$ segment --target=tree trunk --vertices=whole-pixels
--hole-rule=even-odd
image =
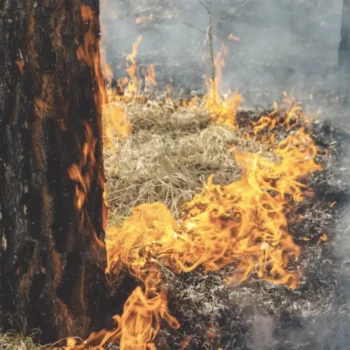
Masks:
[[[350,0],[343,0],[343,5],[341,23],[341,38],[339,48],[339,66],[345,70],[350,71]]]
[[[104,236],[106,221],[106,209],[103,198],[104,182],[102,151],[101,102],[104,95],[99,62],[99,0],[20,0],[0,0],[0,249],[0,311],[1,317],[0,326],[8,327],[8,318],[12,317],[21,324],[25,321],[28,329],[40,328],[42,332],[42,343],[70,336],[86,337],[99,321],[97,314],[104,291],[104,271],[106,263]]]

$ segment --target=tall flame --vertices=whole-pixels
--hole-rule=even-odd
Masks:
[[[93,10],[89,7],[85,5],[81,5],[81,16],[83,21],[88,24],[88,30],[85,34],[83,44],[77,49],[77,59],[83,62],[88,66],[93,69],[98,87],[95,92],[94,96],[97,109],[108,101],[101,68],[101,61],[99,47],[99,40],[95,32],[97,30],[96,25],[96,16]],[[95,155],[95,140],[93,136],[92,126],[85,120],[85,141],[82,148],[82,153],[80,161],[78,164],[73,164],[68,170],[68,174],[70,178],[75,184],[75,207],[80,211],[84,205],[88,191],[89,191],[93,176],[94,168],[96,162]]]
[[[83,21],[89,24],[89,30],[85,33],[83,46],[82,44],[77,51],[77,58],[82,61],[86,63],[89,67],[93,68],[96,76],[96,80],[98,85],[98,89],[95,95],[96,105],[99,106],[102,100],[102,104],[107,103],[107,96],[105,87],[104,80],[101,69],[101,60],[99,48],[99,40],[96,33],[94,31],[98,29],[96,27],[95,29],[96,15],[94,12],[89,6],[85,5],[81,5],[81,14]]]
[[[129,64],[127,71],[129,75],[130,79],[127,88],[126,93],[130,94],[132,96],[138,96],[140,91],[139,80],[137,66],[136,58],[138,53],[138,48],[142,40],[142,36],[137,37],[137,41],[133,44],[132,48],[132,52],[128,55],[127,55],[126,59]]]
[[[230,90],[223,99],[219,91],[219,87],[222,82],[222,71],[225,64],[222,52],[218,52],[216,56],[214,61],[215,69],[215,79],[206,79],[206,83],[208,88],[208,93],[204,96],[203,101],[205,106],[209,111],[214,121],[232,128],[236,127],[236,115],[239,105],[243,102],[243,98],[237,93],[232,93]]]
[[[90,349],[101,349],[104,345],[120,341],[120,349],[137,350],[155,349],[154,340],[160,329],[160,324],[163,319],[173,328],[177,328],[180,326],[176,319],[170,315],[167,309],[167,298],[165,292],[161,290],[159,284],[161,280],[160,273],[157,268],[151,268],[145,280],[145,291],[143,292],[140,286],[136,288],[125,303],[122,316],[117,315],[113,318],[116,324],[116,328],[111,331],[104,330],[100,332],[92,333],[82,346],[76,346],[75,349],[85,349],[87,346]]]

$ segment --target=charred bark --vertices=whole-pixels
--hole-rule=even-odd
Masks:
[[[104,183],[101,134],[101,80],[98,49],[99,31],[99,1],[65,0],[1,0],[0,5],[0,216],[0,308],[2,316],[0,326],[6,327],[9,317],[26,322],[28,328],[40,328],[43,334],[40,340],[46,342],[69,336],[86,336],[94,326],[104,289],[104,271],[106,263],[104,240],[106,213],[103,197]]]
[[[341,37],[339,47],[339,66],[345,70],[350,71],[350,0],[343,0],[343,5],[341,21]]]

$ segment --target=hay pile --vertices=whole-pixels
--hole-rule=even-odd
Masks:
[[[127,112],[133,131],[128,140],[124,141],[117,138],[113,138],[111,147],[105,150],[105,165],[107,180],[107,198],[109,206],[109,222],[112,226],[117,223],[124,217],[129,215],[132,207],[145,203],[151,203],[159,201],[165,203],[177,218],[178,208],[185,202],[191,200],[194,194],[200,191],[209,176],[214,173],[214,182],[222,184],[231,182],[240,177],[240,171],[237,167],[231,150],[231,146],[243,151],[260,152],[261,145],[243,140],[241,131],[233,131],[225,127],[211,124],[208,112],[200,110],[182,110],[174,112],[169,108],[155,104],[149,103],[145,105],[138,104],[127,107]]]

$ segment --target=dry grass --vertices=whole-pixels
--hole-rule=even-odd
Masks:
[[[27,336],[21,333],[19,333],[15,331],[9,331],[3,334],[0,334],[0,350],[36,350],[43,349],[43,347],[38,345],[33,342],[33,337],[35,336],[35,332],[32,333]]]
[[[261,145],[251,141],[245,142],[240,131],[235,132],[225,127],[210,124],[210,117],[206,111],[188,109],[173,113],[170,109],[154,104],[147,105],[132,105],[127,108],[128,117],[132,123],[133,133],[127,141],[121,141],[115,138],[110,149],[105,150],[105,160],[106,174],[108,179],[107,186],[108,200],[110,209],[109,216],[109,222],[113,225],[129,214],[132,207],[143,203],[162,202],[166,204],[177,217],[180,205],[191,199],[195,193],[200,191],[210,174],[214,174],[214,183],[228,183],[240,177],[240,172],[235,163],[230,147],[233,146],[241,150],[247,150],[258,153]]]

